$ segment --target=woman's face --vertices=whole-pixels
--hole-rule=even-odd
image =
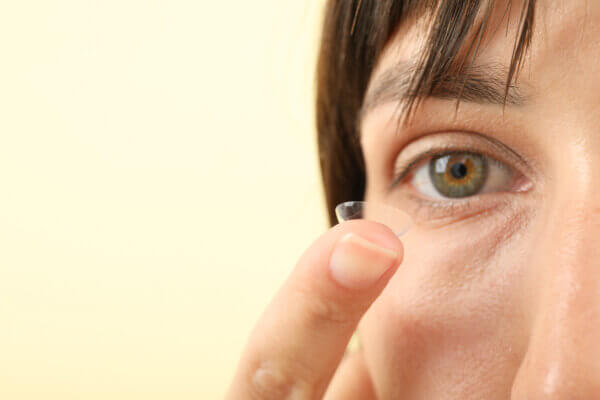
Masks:
[[[366,201],[383,201],[411,212],[416,224],[402,239],[406,250],[403,264],[361,322],[360,331],[364,352],[377,392],[382,398],[421,399],[600,399],[600,73],[600,1],[543,1],[537,5],[533,41],[517,81],[503,110],[503,93],[521,10],[515,3],[507,26],[503,8],[491,17],[497,28],[484,39],[469,75],[458,110],[454,97],[460,90],[461,77],[447,84],[444,92],[421,103],[408,127],[396,123],[406,70],[418,57],[422,42],[420,21],[406,23],[389,44],[371,78],[360,133],[367,170]],[[398,183],[395,178],[411,166]],[[459,153],[444,157],[451,150]]]

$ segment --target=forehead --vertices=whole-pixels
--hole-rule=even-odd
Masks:
[[[592,0],[538,0],[536,4],[532,44],[523,61],[522,73],[527,74],[528,79],[540,85],[549,84],[543,78],[554,70],[563,74],[567,71],[577,71],[581,73],[580,79],[593,79],[596,75],[594,70],[600,58],[600,1]],[[519,1],[497,1],[489,17],[488,27],[479,47],[477,59],[483,63],[502,65],[508,70],[519,30],[523,3]],[[431,16],[424,15],[404,21],[387,45],[379,59],[371,77],[371,84],[379,76],[399,62],[418,59],[423,52]],[[467,46],[472,40],[468,37],[465,42]],[[479,17],[483,18],[482,10]]]

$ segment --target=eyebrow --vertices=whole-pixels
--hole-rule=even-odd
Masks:
[[[505,97],[508,70],[503,65],[494,63],[482,64],[474,64],[466,68],[460,73],[450,74],[438,79],[434,88],[430,94],[418,93],[409,93],[409,87],[412,76],[417,72],[414,64],[407,62],[401,62],[378,76],[370,86],[365,97],[361,111],[361,119],[371,110],[384,103],[395,101],[404,102],[413,97],[426,97],[444,99],[454,99],[473,103],[497,105],[520,106],[524,105],[528,99],[524,92],[523,87],[527,84],[511,84]]]

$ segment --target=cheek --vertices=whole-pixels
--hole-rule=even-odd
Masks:
[[[523,308],[527,301],[528,276],[526,266],[528,243],[527,223],[528,213],[522,209],[505,209],[489,215],[436,230],[412,230],[402,238],[405,248],[405,258],[402,265],[385,290],[366,315],[361,325],[365,352],[376,377],[390,381],[381,385],[388,388],[400,379],[405,392],[409,386],[416,390],[432,390],[443,376],[455,391],[468,390],[468,386],[485,384],[491,388],[490,379],[511,381],[519,362],[519,355],[526,344],[529,323]]]

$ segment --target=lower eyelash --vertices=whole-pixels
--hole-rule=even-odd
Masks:
[[[505,205],[509,202],[505,199],[501,199],[493,194],[487,195],[486,194],[455,200],[446,200],[442,202],[438,202],[423,198],[414,194],[410,193],[406,196],[410,198],[409,203],[413,204],[414,208],[408,212],[418,221],[436,224],[442,224],[447,221],[455,222],[464,219],[470,218],[481,214],[490,212],[500,206]],[[485,197],[482,201],[481,197]]]
[[[418,213],[422,213],[425,208],[429,214],[439,214],[443,216],[451,215],[468,210],[470,208],[471,202],[470,198],[466,198],[457,200],[445,200],[441,202],[428,199],[410,193],[409,196],[417,205],[417,209],[415,211]]]

